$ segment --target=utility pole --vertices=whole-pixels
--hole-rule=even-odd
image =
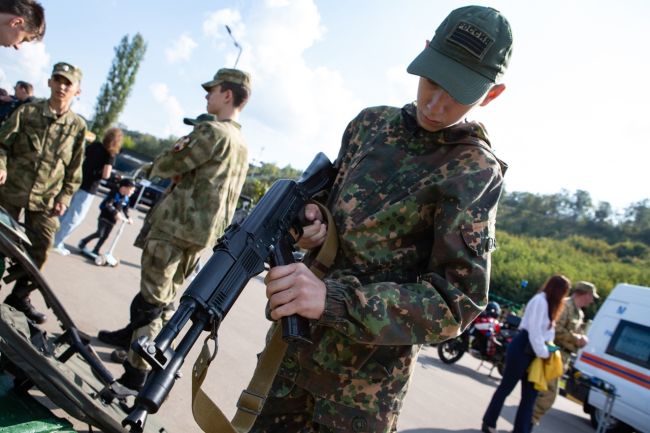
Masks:
[[[233,68],[236,68],[243,49],[242,48],[237,41],[231,31],[230,27],[227,25],[225,25],[226,28],[228,33],[232,39],[236,48],[238,48],[239,52]]]

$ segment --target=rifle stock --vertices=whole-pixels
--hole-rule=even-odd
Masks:
[[[213,254],[182,295],[179,307],[173,316],[153,341],[143,337],[133,344],[133,349],[153,367],[144,387],[136,398],[134,408],[122,424],[133,432],[142,432],[148,414],[157,412],[171,390],[187,355],[203,331],[216,332],[221,322],[234,304],[249,280],[263,271],[265,262],[270,261],[272,266],[293,263],[293,240],[290,229],[301,232],[300,215],[305,205],[315,194],[328,188],[334,180],[335,171],[331,163],[323,153],[319,153],[297,181],[284,179],[276,181],[242,223],[230,225],[215,246]],[[307,320],[299,316],[283,318],[283,338],[290,343],[309,343],[309,325]],[[190,319],[193,323],[174,350],[172,344]]]

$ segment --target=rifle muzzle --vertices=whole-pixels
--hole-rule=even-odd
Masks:
[[[129,415],[122,421],[122,426],[128,428],[128,431],[132,433],[142,433],[146,420],[148,413],[146,409],[140,406],[136,405]]]

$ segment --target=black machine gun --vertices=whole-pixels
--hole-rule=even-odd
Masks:
[[[134,408],[122,424],[133,432],[142,432],[148,414],[157,412],[171,390],[187,355],[203,330],[215,334],[220,324],[250,279],[265,270],[265,262],[269,261],[271,266],[282,265],[294,262],[293,253],[294,239],[290,230],[302,233],[303,207],[314,195],[328,188],[333,182],[335,171],[331,162],[323,153],[319,153],[297,181],[289,180],[277,180],[242,223],[230,225],[215,246],[213,254],[182,295],[179,307],[173,316],[153,342],[142,336],[133,346],[134,350],[150,364],[153,370],[150,374],[144,387],[136,398]],[[296,315],[282,319],[283,339],[289,343],[310,344],[309,323],[305,318]],[[189,320],[193,323],[174,350],[171,345]]]

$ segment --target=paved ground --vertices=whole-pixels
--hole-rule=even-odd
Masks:
[[[399,423],[400,433],[471,433],[478,432],[482,415],[498,382],[478,361],[466,355],[458,364],[448,366],[439,361],[434,348],[428,346],[422,350]],[[131,245],[140,228],[144,214],[140,212],[133,212],[135,224],[127,226],[113,254],[121,260],[117,267],[100,267],[76,254],[65,257],[52,253],[43,273],[62,301],[80,329],[94,335],[101,329],[117,329],[127,323],[129,303],[138,290],[140,250]],[[235,401],[250,376],[255,364],[255,354],[261,349],[268,324],[263,315],[265,301],[262,281],[258,278],[250,282],[224,321],[219,332],[219,352],[206,381],[208,393],[229,416],[234,413]],[[190,408],[190,386],[188,374],[198,350],[196,346],[183,369],[184,377],[178,380],[159,417],[171,432],[191,433],[200,431],[193,420]],[[534,433],[567,432],[589,432],[593,430],[580,406],[561,397]],[[498,427],[504,432],[511,429],[519,397],[517,388],[506,402]],[[91,213],[69,240],[69,246],[73,251],[78,240],[95,230],[98,198]],[[120,374],[122,366],[110,363],[108,356],[112,349],[95,340],[95,347],[114,374]],[[87,428],[76,421],[75,426],[79,431],[86,432]],[[35,299],[36,305],[43,306],[41,299]],[[104,248],[110,247],[112,237]]]

